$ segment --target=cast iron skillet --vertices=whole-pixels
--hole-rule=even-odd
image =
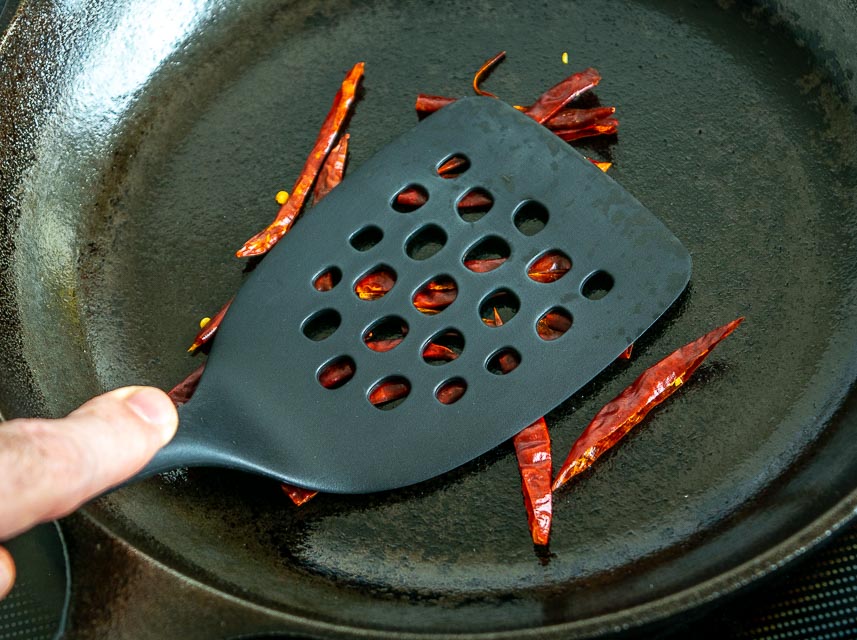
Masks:
[[[589,637],[664,619],[736,590],[802,553],[841,526],[857,507],[857,399],[855,380],[857,201],[855,194],[857,12],[793,0],[756,5],[613,0],[541,3],[347,2],[83,2],[24,2],[0,45],[0,323],[0,406],[5,416],[61,414],[102,389],[139,382],[169,387],[198,364],[184,353],[198,318],[214,311],[238,287],[243,271],[232,250],[273,215],[272,193],[290,186],[344,70],[357,59],[367,61],[366,93],[351,126],[355,166],[413,123],[412,102],[417,91],[463,96],[473,67],[503,47],[510,57],[490,87],[511,102],[524,103],[572,69],[595,64],[605,78],[597,93],[603,104],[617,104],[622,125],[618,140],[589,145],[586,152],[615,162],[613,176],[667,223],[694,255],[694,280],[677,306],[638,344],[633,362],[617,364],[548,417],[560,458],[595,411],[656,359],[714,326],[744,314],[748,319],[685,389],[583,481],[558,496],[551,553],[537,558],[529,542],[513,454],[504,446],[449,476],[405,490],[362,497],[322,496],[297,511],[266,480],[216,471],[201,471],[131,486],[85,508],[89,518],[186,577],[244,601],[281,620],[283,631],[301,628],[321,637],[477,636],[482,637]]]

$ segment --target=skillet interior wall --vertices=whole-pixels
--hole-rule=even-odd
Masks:
[[[113,495],[89,510],[93,516],[188,574],[274,607],[358,624],[369,601],[386,627],[413,625],[407,604],[427,604],[426,627],[484,628],[566,622],[655,598],[712,572],[711,566],[663,581],[661,592],[640,587],[651,575],[640,557],[672,559],[736,515],[742,501],[772,483],[818,433],[849,382],[854,310],[853,99],[853,58],[829,55],[844,46],[836,36],[854,14],[816,7],[801,16],[817,59],[768,26],[769,15],[734,6],[724,10],[662,2],[553,4],[549,10],[484,4],[461,10],[459,28],[443,17],[446,5],[354,3],[241,4],[197,3],[201,18],[178,19],[163,40],[164,57],[143,57],[157,76],[138,75],[86,118],[87,99],[106,89],[96,74],[82,96],[62,69],[99,59],[104,43],[51,27],[60,16],[29,6],[26,18],[45,30],[33,56],[59,41],[69,43],[30,87],[2,85],[25,126],[2,128],[5,141],[25,141],[23,157],[12,158],[18,172],[3,180],[6,262],[3,309],[9,343],[5,364],[33,376],[33,384],[5,379],[3,405],[11,415],[64,412],[101,388],[139,381],[168,386],[196,364],[182,354],[198,316],[211,313],[238,285],[242,273],[230,250],[270,216],[270,197],[297,170],[344,67],[359,56],[370,60],[366,97],[354,121],[354,163],[412,124],[411,101],[415,91],[463,94],[473,65],[508,44],[511,58],[491,81],[501,95],[525,101],[567,70],[555,62],[562,50],[601,69],[606,79],[597,92],[605,104],[619,104],[623,127],[619,145],[590,145],[591,153],[616,160],[615,177],[663,218],[696,253],[693,287],[668,322],[640,344],[636,369],[618,368],[553,414],[558,452],[569,445],[587,417],[660,355],[718,321],[746,312],[750,322],[686,395],[659,414],[658,428],[640,434],[587,481],[587,490],[562,497],[552,560],[535,571],[521,516],[514,462],[504,449],[450,478],[391,496],[323,499],[297,514],[282,507],[276,488],[249,478],[202,472],[172,486],[150,483]],[[150,2],[108,15],[78,2],[80,29],[154,22],[165,7]],[[784,349],[793,372],[771,372],[763,363]],[[729,561],[735,563],[770,542],[760,537]],[[690,444],[679,460],[664,458],[678,440]],[[801,3],[767,6],[795,16]],[[626,581],[615,581],[633,563],[641,569]],[[337,609],[326,608],[319,594],[336,595]],[[831,40],[811,35],[826,20]],[[822,377],[826,396],[806,393]],[[337,590],[346,583],[362,588],[365,595]],[[667,464],[662,474],[649,470],[653,460]],[[526,46],[496,41],[501,32]],[[613,531],[617,511],[626,530]],[[748,405],[748,389],[761,397]],[[514,27],[501,17],[518,15]]]
[[[171,105],[172,95],[182,104],[192,92],[194,102],[204,104],[220,84],[260,52],[242,48],[218,59],[218,65],[206,64],[205,55],[195,59],[193,76],[174,74],[193,89],[139,94],[125,103],[128,112],[121,112],[123,133],[113,132],[97,145],[92,137],[82,142],[90,166],[80,166],[57,158],[56,163],[86,174],[87,181],[105,184],[103,192],[68,188],[58,193],[53,182],[23,186],[21,172],[35,152],[37,125],[49,124],[47,134],[40,135],[42,151],[72,131],[63,131],[59,124],[64,112],[58,97],[63,84],[63,69],[84,57],[88,41],[79,34],[96,26],[101,2],[48,4],[44,13],[23,10],[13,31],[28,34],[28,55],[22,60],[5,59],[3,68],[14,73],[3,75],[2,86],[7,107],[0,122],[6,156],[2,168],[2,257],[0,263],[3,302],[0,328],[6,342],[0,356],[4,371],[13,372],[20,386],[0,388],[0,408],[10,415],[61,414],[99,390],[108,376],[101,374],[102,383],[91,384],[93,363],[77,317],[79,263],[87,264],[86,251],[98,250],[100,242],[86,242],[91,238],[101,238],[101,224],[114,224],[115,210],[105,215],[104,199],[114,198],[115,175],[121,175],[125,158],[134,154],[144,136],[152,143],[148,131],[157,124],[179,133],[189,114],[185,104]],[[737,3],[725,0],[720,5],[795,32],[800,43],[811,48],[819,63],[835,81],[829,84],[853,99],[855,62],[851,38],[854,12],[846,5],[831,3],[808,3],[787,0],[756,3]],[[44,212],[32,218],[39,227],[49,210],[61,221],[53,226],[64,231],[58,236],[42,230],[32,234],[42,239],[33,241],[23,232],[18,243],[23,307],[29,306],[51,340],[37,345],[26,358],[21,344],[15,285],[9,273],[15,253],[19,198],[30,196],[29,210]],[[284,10],[295,22],[283,24],[285,37],[299,37],[304,18],[330,15],[341,2],[288,4]],[[235,285],[234,264],[224,259],[215,282],[228,281],[221,289],[231,291]],[[231,209],[239,218],[264,205],[257,196],[257,202],[231,200]],[[80,28],[66,34],[57,29],[57,21],[73,17]],[[158,102],[162,122],[153,123],[146,96]],[[31,65],[26,83],[13,71],[27,64]],[[221,6],[220,22],[241,21]],[[114,145],[109,163],[104,163],[100,150]],[[455,80],[466,75],[453,68],[447,75]],[[168,385],[175,375],[152,376]],[[195,231],[206,239],[205,219]],[[93,207],[103,215],[79,215]],[[158,343],[147,350],[158,360]],[[37,381],[31,378],[31,368],[40,369]],[[197,11],[218,3],[197,3]],[[159,8],[155,5],[148,15],[156,14]],[[176,28],[174,36],[181,37],[181,28]],[[845,149],[848,145],[838,144],[832,148]],[[256,220],[244,227],[255,229]],[[50,393],[44,394],[41,387],[50,387]],[[85,119],[74,126],[80,130]]]
[[[122,224],[109,202],[117,197],[118,180],[154,125],[180,126],[183,114],[194,113],[187,100],[205,102],[218,85],[212,78],[232,75],[247,57],[221,55],[216,69],[199,54],[182,60],[194,68],[193,78],[183,78],[184,67],[164,80],[168,84],[183,79],[185,89],[192,88],[192,96],[161,87],[151,93],[142,89],[182,43],[193,49],[194,32],[205,20],[214,33],[222,22],[246,33],[239,8],[216,2],[190,2],[180,5],[145,3],[134,7],[140,22],[151,25],[146,34],[132,34],[133,27],[114,3],[91,0],[87,2],[56,2],[35,6],[24,1],[7,34],[0,83],[6,107],[0,121],[2,162],[3,250],[0,263],[3,347],[0,362],[14,383],[0,387],[0,408],[6,415],[62,415],[111,384],[106,373],[97,374],[90,341],[81,322],[88,302],[77,297],[87,287],[87,263],[100,273],[97,254],[104,226]],[[283,2],[279,10],[294,14],[300,23],[301,10]],[[153,122],[153,111],[165,118],[165,123]],[[121,313],[121,298],[110,311]],[[170,99],[177,92],[177,106]]]

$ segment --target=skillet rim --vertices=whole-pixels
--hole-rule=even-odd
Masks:
[[[567,633],[579,633],[573,637],[591,637],[614,631],[628,623],[638,627],[667,619],[740,591],[775,573],[780,568],[797,560],[829,539],[857,517],[857,488],[809,524],[764,552],[715,577],[673,594],[622,611],[584,620],[557,624],[536,629],[523,629],[507,631],[443,635],[372,630],[373,637],[417,638],[434,637],[495,639],[529,637],[568,637]],[[355,627],[308,620],[233,595],[221,589],[206,584],[175,569],[165,562],[131,544],[111,529],[86,507],[82,511],[85,516],[137,551],[140,556],[169,570],[190,583],[283,619],[292,619],[313,624],[326,631],[364,634],[370,631]],[[21,7],[31,0],[22,0]],[[848,396],[853,397],[853,389]]]

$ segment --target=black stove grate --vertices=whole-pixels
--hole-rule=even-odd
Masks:
[[[772,591],[761,597],[755,614],[749,616],[743,622],[736,634],[736,638],[758,640],[828,640],[857,637],[857,527],[853,527],[831,545],[813,557],[811,561],[790,574]]]
[[[18,574],[15,586],[8,596],[0,602],[0,640],[48,640],[59,637],[64,628],[69,587],[67,558],[61,533],[56,523],[48,523],[36,527],[30,531],[5,543],[15,561]]]

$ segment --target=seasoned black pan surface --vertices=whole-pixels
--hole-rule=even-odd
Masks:
[[[105,388],[144,382],[168,388],[199,363],[184,353],[200,316],[209,315],[239,287],[244,268],[232,251],[274,215],[273,193],[291,185],[345,69],[358,59],[367,61],[366,91],[351,126],[354,166],[412,126],[415,93],[467,95],[472,69],[502,48],[509,59],[491,78],[491,89],[511,103],[525,103],[573,69],[595,65],[605,76],[596,96],[619,107],[619,138],[583,146],[585,153],[616,163],[611,175],[663,220],[694,256],[694,273],[689,289],[665,318],[639,342],[631,363],[617,363],[548,417],[560,458],[595,412],[652,362],[716,325],[743,314],[748,319],[675,398],[580,482],[558,496],[551,552],[537,556],[529,541],[513,453],[504,446],[452,474],[407,490],[361,497],[321,496],[299,510],[286,503],[277,485],[237,473],[195,471],[128,487],[85,508],[90,518],[192,580],[270,610],[288,631],[299,620],[319,637],[491,634],[495,637],[585,637],[628,628],[689,610],[764,575],[835,530],[857,507],[855,362],[857,247],[855,84],[857,14],[818,3],[764,4],[590,1],[542,3],[346,2],[67,2],[23,3],[0,47],[0,196],[3,228],[0,259],[0,408],[4,415],[58,415]]]

